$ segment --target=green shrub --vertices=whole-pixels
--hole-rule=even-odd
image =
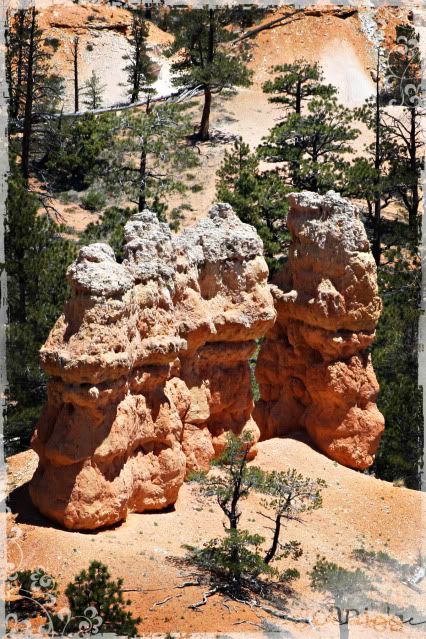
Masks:
[[[44,593],[51,592],[49,593],[56,592],[56,583],[48,573],[42,568],[35,568],[37,569],[30,570],[18,571],[13,579],[9,579],[9,583],[16,584],[19,588],[19,594],[24,596],[29,595],[35,591],[38,591]]]
[[[141,622],[141,618],[133,618],[131,613],[124,608],[131,604],[130,600],[124,600],[122,588],[123,580],[119,579],[115,581],[111,580],[107,566],[97,561],[92,561],[87,572],[83,570],[66,588],[65,593],[68,599],[71,612],[71,620],[67,626],[67,631],[75,631],[78,627],[82,617],[87,616],[87,610],[93,608],[102,621],[101,628],[103,633],[114,633],[131,637],[137,636],[137,625]]]
[[[48,46],[52,47],[55,52],[57,51],[60,45],[60,41],[58,38],[54,37],[46,37],[44,41],[46,46]]]
[[[232,588],[234,584],[238,591],[242,578],[255,579],[263,574],[272,575],[277,575],[277,571],[263,561],[260,551],[260,546],[266,540],[259,535],[242,530],[230,530],[225,538],[209,540],[202,548],[189,548],[189,556],[192,562],[200,568],[206,570],[216,577],[220,585],[229,584]]]
[[[91,211],[99,211],[105,206],[106,202],[106,197],[102,192],[94,190],[89,190],[86,195],[82,199],[82,205],[87,209]]]
[[[204,481],[206,477],[207,473],[206,471],[198,470],[194,470],[190,472],[186,478],[187,483],[199,483]]]
[[[284,570],[282,573],[281,572],[279,578],[280,582],[288,582],[293,581],[299,578],[300,578],[300,573],[297,569],[293,568],[292,568]]]
[[[19,571],[14,575],[10,576],[7,581],[7,585],[13,589],[18,588],[18,597],[10,599],[6,602],[6,614],[14,615],[18,619],[26,620],[39,614],[42,607],[45,611],[52,610],[57,598],[57,590],[56,583],[49,574],[45,572],[43,568],[36,568],[32,570]]]

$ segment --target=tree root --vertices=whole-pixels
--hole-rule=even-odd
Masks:
[[[275,617],[285,620],[297,623],[305,623],[314,628],[311,617],[296,617],[270,607],[261,605],[262,604],[256,604],[260,609]]]
[[[122,589],[122,591],[123,593],[128,592],[141,592],[145,593],[150,592],[157,592],[165,590],[167,590],[167,587],[162,587],[164,588],[147,589],[143,588],[136,588]]]
[[[201,585],[201,583],[200,579],[197,578],[195,581],[187,581],[175,586],[176,589],[181,589],[187,587],[193,586],[197,586]]]
[[[173,596],[169,596],[164,599],[160,601],[154,603],[150,608],[151,612],[157,606],[161,606],[163,605],[172,599],[173,599]]]
[[[195,610],[202,606],[206,605],[208,601],[208,598],[212,596],[217,593],[218,593],[218,588],[214,588],[210,590],[203,593],[203,599],[195,603],[188,606],[188,608]]]
[[[259,628],[263,630],[263,626],[254,622],[248,621],[238,621],[233,623],[234,627],[236,625],[246,624],[251,625],[255,627]]]

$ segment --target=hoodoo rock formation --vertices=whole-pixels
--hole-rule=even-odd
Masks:
[[[128,512],[163,508],[174,502],[188,470],[207,467],[211,459],[222,450],[227,429],[239,433],[250,429],[255,443],[260,433],[252,417],[253,407],[248,359],[255,350],[255,340],[263,336],[274,323],[275,312],[260,238],[253,227],[243,224],[227,204],[214,205],[207,218],[177,237],[148,210],[133,216],[125,227],[125,259],[120,265],[108,245],[99,243],[83,248],[68,272],[72,294],[41,352],[41,364],[50,377],[47,403],[31,443],[41,459],[30,485],[31,498],[41,512],[70,529],[92,529],[124,520]]]
[[[364,227],[354,206],[333,192],[320,196],[309,191],[291,195],[288,225],[292,238],[288,262],[278,274],[272,287],[277,313],[277,321],[262,344],[257,363],[256,374],[260,389],[261,400],[257,404],[254,416],[260,428],[262,439],[281,436],[298,429],[305,429],[319,448],[332,459],[354,468],[363,469],[372,464],[384,426],[384,420],[376,405],[378,385],[367,348],[372,344],[382,305],[378,294],[376,268]]]
[[[377,293],[376,269],[364,228],[355,207],[332,191],[324,196],[306,192],[292,195],[288,223],[292,238],[289,259],[272,286],[267,283],[268,272],[260,240],[254,228],[242,223],[226,203],[213,206],[208,217],[177,237],[148,210],[133,216],[125,227],[125,260],[118,264],[110,246],[100,243],[84,247],[67,272],[72,294],[41,352],[41,364],[49,376],[48,401],[31,442],[41,460],[30,485],[31,498],[40,511],[69,529],[92,529],[124,520],[128,512],[161,509],[174,502],[187,472],[205,468],[222,450],[229,430],[239,434],[250,430],[253,443],[250,454],[256,454],[256,442],[304,428],[322,451],[342,464],[360,469],[370,466],[385,422],[376,405],[378,386],[367,349],[373,341],[382,303]],[[255,369],[262,397],[254,408],[249,361],[259,338],[265,336]]]

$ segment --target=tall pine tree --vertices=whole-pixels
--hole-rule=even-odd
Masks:
[[[38,24],[36,7],[33,6],[27,9],[19,9],[17,13],[9,12],[7,30],[7,68],[6,72],[9,86],[9,93],[11,97],[10,108],[11,119],[9,128],[11,133],[21,133],[21,171],[25,181],[29,178],[31,159],[32,155],[37,155],[37,143],[41,137],[46,136],[46,130],[50,125],[48,116],[54,113],[62,96],[63,88],[63,79],[50,71],[49,64],[50,55],[44,45],[43,33]]]
[[[298,189],[305,189],[322,193],[330,189],[340,190],[345,181],[345,174],[348,164],[344,156],[352,151],[351,142],[357,138],[359,131],[352,127],[353,115],[350,110],[338,104],[335,97],[329,98],[313,98],[309,103],[305,114],[292,113],[282,122],[274,126],[259,148],[259,155],[267,161],[278,164],[284,179]]]
[[[153,64],[147,53],[147,38],[149,31],[149,26],[145,19],[144,12],[141,8],[132,10],[132,21],[128,41],[130,45],[130,51],[124,58],[127,62],[125,69],[128,75],[130,102],[135,104],[140,98],[140,93],[152,83],[155,79],[154,69]]]
[[[273,80],[269,80],[264,83],[262,88],[264,92],[272,95],[267,99],[272,103],[281,104],[288,110],[300,115],[302,112],[303,103],[314,97],[331,97],[336,94],[336,88],[330,84],[324,84],[324,76],[321,68],[318,63],[311,64],[302,59],[300,59],[290,64],[279,65],[272,67],[271,71],[277,74]]]
[[[238,140],[231,151],[227,151],[223,162],[217,174],[218,178],[217,187],[217,200],[230,203],[242,221],[255,227],[263,241],[265,255],[271,273],[279,266],[279,257],[286,253],[289,240],[289,236],[286,224],[288,206],[286,197],[290,189],[284,183],[276,171],[260,171],[258,158],[242,140]]]
[[[210,116],[213,94],[226,89],[231,89],[237,86],[249,86],[251,74],[238,52],[227,45],[234,37],[229,27],[232,15],[228,8],[214,8],[192,9],[179,12],[174,25],[175,40],[169,49],[169,55],[176,54],[179,58],[172,65],[172,70],[175,75],[173,81],[176,86],[189,89],[198,87],[202,89],[204,96],[203,110],[199,129],[196,137],[202,141],[208,140],[210,133]]]
[[[166,195],[175,192],[182,192],[187,188],[181,177],[183,170],[198,165],[198,160],[194,150],[188,142],[187,137],[191,128],[189,116],[184,113],[186,108],[183,104],[167,103],[155,105],[147,105],[144,110],[134,113],[127,111],[121,116],[117,133],[110,149],[105,149],[103,156],[106,162],[105,169],[99,177],[107,189],[114,195],[120,186],[120,195],[124,195],[129,201],[137,205],[139,211],[151,206],[160,216],[166,212]]]
[[[9,176],[5,226],[5,267],[8,279],[8,312],[7,345],[8,388],[5,433],[6,449],[8,453],[25,448],[28,444],[36,421],[46,398],[46,379],[39,365],[39,350],[62,310],[68,291],[65,274],[67,268],[75,256],[75,245],[62,237],[60,227],[50,220],[48,216],[39,214],[39,203],[36,197],[29,192],[15,165],[12,162],[12,172]]]

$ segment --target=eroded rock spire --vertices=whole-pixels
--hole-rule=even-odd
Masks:
[[[256,407],[255,417],[264,439],[282,436],[294,430],[305,429],[318,447],[330,457],[347,466],[363,470],[372,464],[384,425],[384,418],[377,408],[376,400],[379,389],[368,349],[375,337],[375,329],[383,306],[378,294],[376,268],[364,227],[354,206],[332,191],[323,196],[308,192],[291,194],[288,225],[292,238],[288,262],[278,274],[273,289],[278,319],[264,341],[258,359],[256,372],[261,398]]]

